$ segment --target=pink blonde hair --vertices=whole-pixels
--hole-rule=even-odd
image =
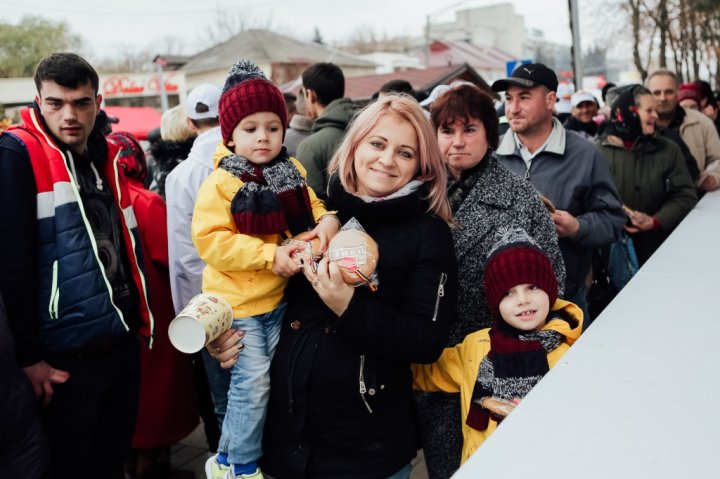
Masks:
[[[394,115],[410,124],[415,131],[418,141],[419,170],[414,179],[427,182],[429,186],[429,204],[428,213],[436,215],[452,225],[452,214],[447,197],[447,175],[443,159],[437,141],[435,131],[421,108],[415,100],[405,95],[388,95],[379,99],[362,110],[351,123],[342,142],[333,156],[328,169],[328,177],[336,173],[346,191],[353,193],[357,192],[357,176],[354,166],[354,155],[358,146],[385,115]]]

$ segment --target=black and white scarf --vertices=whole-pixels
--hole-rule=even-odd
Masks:
[[[253,235],[283,234],[288,229],[294,235],[310,229],[315,225],[306,182],[294,164],[289,159],[283,146],[282,152],[269,163],[262,165],[254,164],[244,157],[234,154],[228,155],[221,160],[219,166],[244,182],[243,186],[237,192],[231,203],[231,211],[239,233]]]
[[[447,193],[452,212],[457,213],[466,198],[470,193],[479,179],[484,173],[488,160],[493,153],[490,148],[478,164],[466,170],[462,171],[459,179],[457,179],[448,171]]]

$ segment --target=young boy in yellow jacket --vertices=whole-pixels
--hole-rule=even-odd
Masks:
[[[278,339],[285,306],[283,295],[288,278],[301,270],[291,256],[300,246],[279,244],[284,239],[312,229],[319,238],[322,250],[339,228],[337,219],[331,216],[306,182],[303,168],[297,160],[289,158],[282,144],[288,123],[286,106],[281,92],[254,63],[242,59],[232,67],[219,100],[219,118],[223,143],[229,150],[199,189],[193,216],[192,237],[199,254],[207,265],[203,272],[203,291],[219,294],[228,300],[233,308],[233,327],[244,332],[243,351],[231,371],[227,408],[223,422],[218,454],[207,460],[206,477],[216,479],[237,477],[259,479],[263,477],[256,462],[262,454],[261,443],[270,384],[269,367]]]
[[[437,362],[427,365],[413,365],[414,388],[430,392],[440,391],[460,394],[464,441],[461,460],[463,464],[543,376],[562,356],[580,335],[582,328],[582,311],[574,304],[557,298],[558,284],[550,261],[523,229],[502,231],[499,240],[492,249],[485,267],[484,282],[488,306],[492,311],[494,318],[493,326],[468,335],[462,343],[452,348],[446,348]]]

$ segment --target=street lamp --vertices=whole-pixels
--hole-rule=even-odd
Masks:
[[[430,36],[431,18],[437,14],[446,12],[469,1],[470,0],[462,0],[444,8],[430,13],[426,15],[425,36],[425,55],[424,53],[425,61],[425,66],[428,67],[429,66],[430,46]]]
[[[582,68],[582,52],[580,42],[580,29],[578,9],[578,0],[568,0],[570,27],[572,38],[572,44],[571,48],[574,80],[576,90],[582,89],[582,78],[583,73]]]
[[[158,76],[159,89],[161,104],[161,109],[163,113],[169,109],[169,106],[167,94],[165,87],[164,74],[163,75],[164,69],[167,65],[167,60],[160,55],[158,55],[154,58],[153,62],[155,65]]]

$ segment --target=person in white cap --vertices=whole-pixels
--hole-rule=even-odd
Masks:
[[[580,90],[572,95],[571,100],[572,109],[571,116],[567,118],[563,125],[566,129],[574,131],[586,138],[592,140],[597,136],[598,130],[598,125],[593,118],[597,115],[599,106],[597,101],[591,93],[583,90]]]
[[[186,100],[187,126],[198,133],[187,158],[168,174],[165,185],[167,212],[168,249],[170,282],[173,306],[177,315],[194,296],[202,292],[202,274],[205,264],[199,257],[191,238],[191,223],[196,196],[201,184],[214,169],[213,157],[216,147],[222,143],[218,114],[218,106],[221,90],[219,86],[212,84],[200,84],[189,93]],[[203,397],[201,399],[201,411],[210,450],[215,451],[220,434],[219,428],[225,411],[226,397],[222,394],[213,394],[214,415],[217,419],[217,423],[212,423],[213,412],[205,410]],[[225,391],[229,382],[229,372],[221,369],[216,362],[203,352],[203,360],[196,356],[196,381],[204,382],[202,369],[204,365],[211,391]]]

